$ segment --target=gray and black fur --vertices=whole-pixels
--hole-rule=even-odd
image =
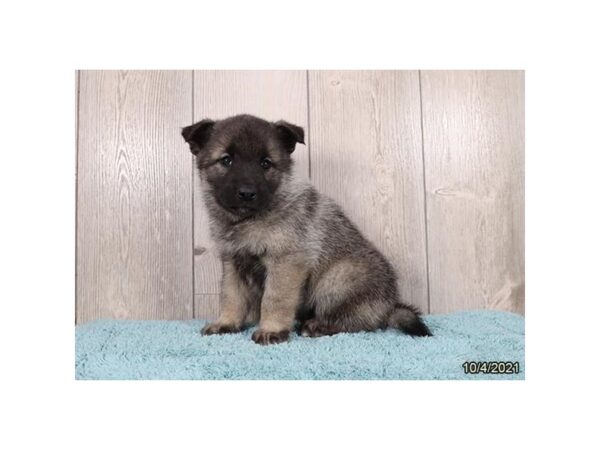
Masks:
[[[197,159],[205,200],[211,220],[211,233],[217,244],[223,263],[223,273],[220,318],[203,329],[203,334],[235,332],[258,323],[258,328],[251,338],[257,343],[268,344],[286,341],[296,322],[301,335],[315,337],[343,332],[366,331],[392,327],[414,336],[431,336],[415,307],[400,302],[395,271],[383,255],[365,238],[332,200],[318,193],[310,184],[296,180],[291,174],[293,161],[291,155],[297,143],[304,143],[303,128],[281,121],[272,123],[247,114],[216,121],[206,119],[183,129],[182,134]]]

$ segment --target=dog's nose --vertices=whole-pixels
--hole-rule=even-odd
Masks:
[[[251,201],[255,199],[257,194],[256,195],[256,191],[253,187],[247,186],[241,186],[238,191],[238,196],[241,200],[246,201]]]

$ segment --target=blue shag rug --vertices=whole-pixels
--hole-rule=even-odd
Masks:
[[[204,380],[227,379],[300,379],[306,380],[337,379],[524,379],[524,318],[517,314],[495,311],[473,311],[449,314],[423,316],[434,337],[413,338],[394,330],[346,334],[317,338],[307,338],[292,334],[290,341],[279,345],[260,346],[250,340],[253,328],[238,334],[207,336],[200,336],[200,330],[205,322],[200,320],[179,321],[145,321],[99,320],[76,326],[76,360],[75,373],[77,379],[195,379]],[[465,374],[463,363],[485,361],[519,362],[519,374]]]

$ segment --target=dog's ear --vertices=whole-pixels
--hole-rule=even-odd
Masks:
[[[285,121],[281,120],[274,124],[276,128],[281,141],[288,152],[291,153],[294,151],[296,143],[300,143],[305,144],[304,139],[304,132],[303,128],[289,123]]]
[[[203,119],[203,120],[192,125],[183,128],[181,133],[186,142],[189,144],[191,152],[195,155],[197,155],[207,143],[210,137],[216,122],[210,119]]]

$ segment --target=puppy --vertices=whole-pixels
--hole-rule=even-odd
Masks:
[[[271,122],[249,115],[239,115],[218,121],[206,119],[185,128],[181,132],[195,157],[202,182],[204,199],[210,216],[211,232],[221,256],[223,267],[220,316],[217,321],[204,327],[202,333],[206,335],[237,332],[248,326],[259,324],[252,336],[253,341],[262,345],[285,342],[298,319],[301,336],[315,337],[344,332],[367,331],[390,327],[399,329],[412,336],[431,336],[430,331],[423,322],[417,309],[400,301],[397,288],[397,277],[390,263],[360,232],[331,199],[318,193],[310,184],[294,179],[291,174],[293,162],[291,155],[297,143],[305,144],[303,128],[284,121]]]

